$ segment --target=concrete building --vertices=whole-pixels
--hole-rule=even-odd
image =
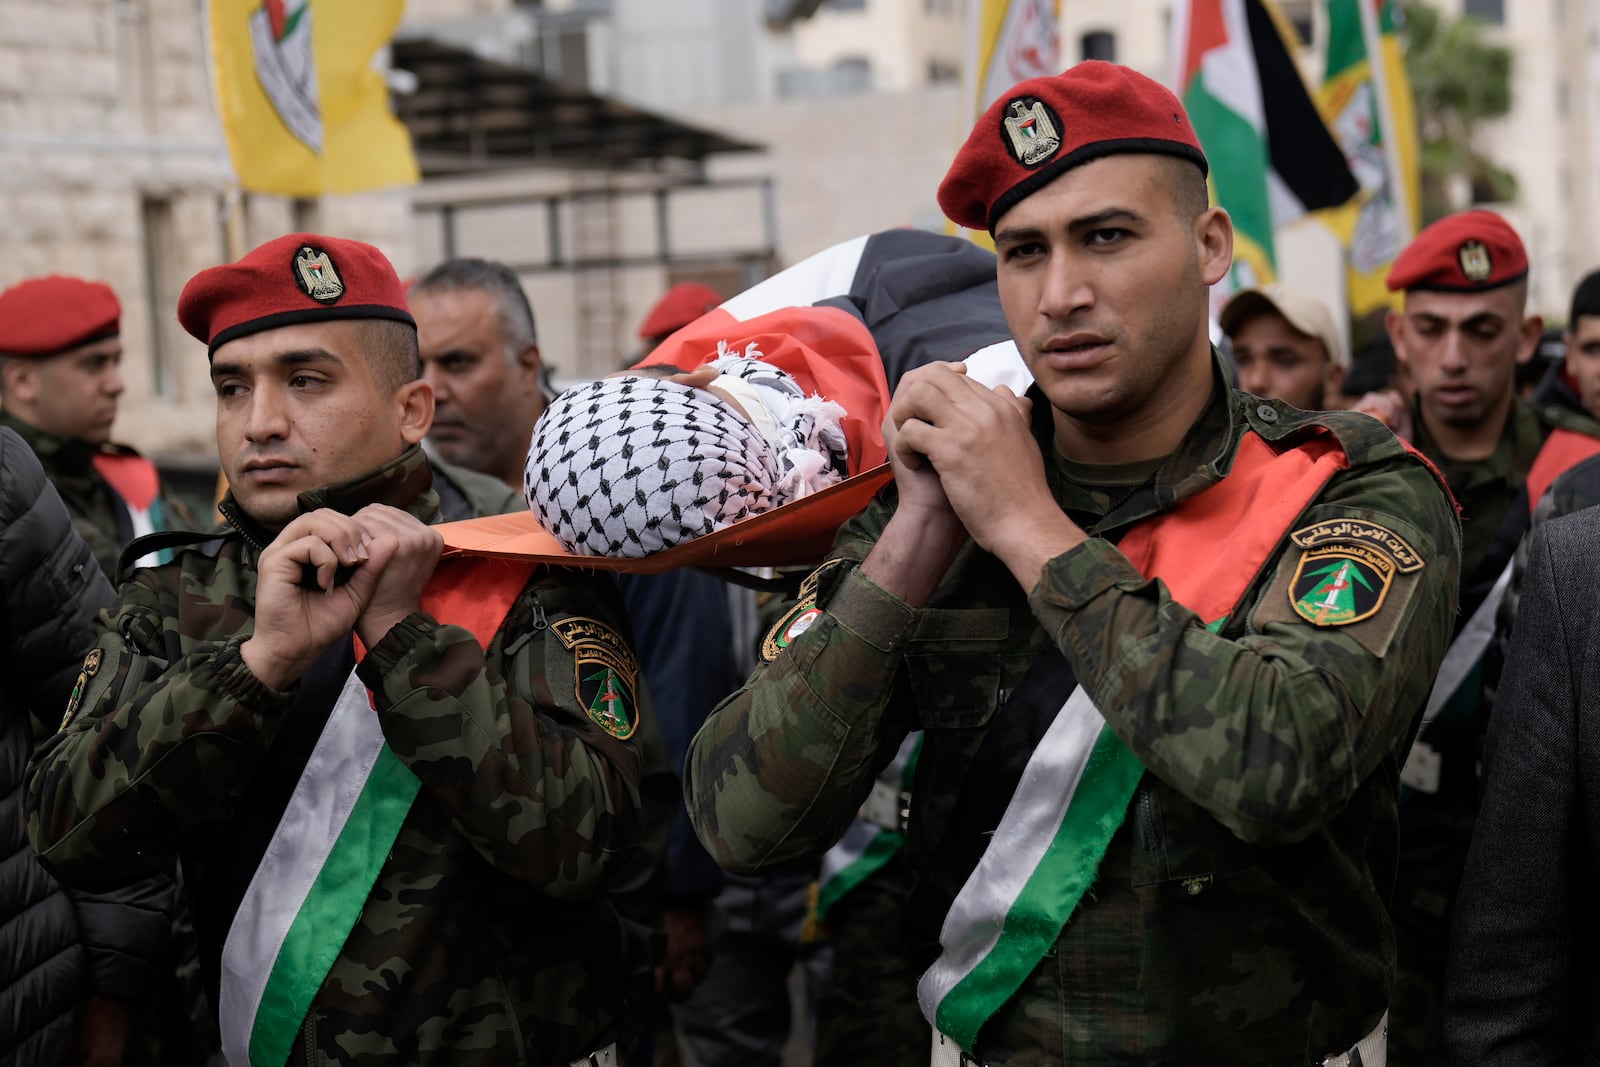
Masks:
[[[203,348],[175,322],[176,297],[188,276],[222,259],[230,246],[227,219],[234,218],[233,239],[244,248],[296,227],[326,226],[379,244],[400,262],[410,262],[410,201],[404,191],[300,202],[232,194],[228,163],[215,115],[200,5],[189,0],[7,0],[0,4],[0,243],[12,253],[0,261],[0,287],[47,272],[78,274],[108,282],[122,299],[126,389],[116,430],[117,437],[169,459],[201,465],[214,463],[214,401]]]

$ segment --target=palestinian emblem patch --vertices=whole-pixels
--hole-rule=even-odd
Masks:
[[[1486,246],[1475,238],[1461,244],[1458,249],[1458,262],[1465,277],[1472,282],[1481,282],[1489,278],[1493,271],[1492,258]]]
[[[1317,626],[1343,626],[1369,619],[1380,611],[1396,576],[1420,570],[1425,565],[1413,548],[1402,538],[1378,524],[1343,519],[1326,521],[1294,532],[1290,539],[1303,550],[1287,593],[1295,613]]]
[[[816,604],[814,595],[804,599],[781,618],[768,633],[763,642],[762,657],[767,662],[771,662],[821,617],[823,612]]]
[[[1056,154],[1062,145],[1060,117],[1043,101],[1031,96],[1009,101],[1009,111],[1002,116],[1002,123],[1012,156],[1025,167],[1038,166]]]
[[[614,629],[597,619],[573,615],[550,624],[558,640],[574,655],[576,692],[590,719],[615,738],[624,740],[632,736],[638,726],[637,703],[639,669],[634,655]]]
[[[336,302],[344,294],[345,288],[330,257],[327,252],[308,245],[300,247],[295,257],[293,272],[297,286],[307,295],[320,303],[329,304]]]
[[[73,688],[63,717],[58,727],[58,732],[64,730],[69,724],[78,710],[89,680],[97,674],[103,662],[103,649],[95,648],[86,655],[82,668]]]

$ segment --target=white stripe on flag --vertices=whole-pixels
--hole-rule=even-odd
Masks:
[[[1498,609],[1508,590],[1514,567],[1514,559],[1507,563],[1484,599],[1445,653],[1422,717],[1424,725],[1433,722],[1464,682],[1474,666],[1482,659],[1494,634]]]
[[[1057,835],[1105,722],[1088,693],[1079,685],[1060,709],[1023,770],[1022,778],[977,866],[955,898],[941,931],[942,954],[919,982],[918,997],[925,1018],[936,1022],[939,1005],[955,986],[971,973],[997,945],[1007,916]]]
[[[287,935],[362,792],[385,743],[377,715],[370,708],[368,690],[352,671],[304,768],[278,826],[237,909],[222,951],[219,1011],[224,1055],[236,1067],[246,1066],[256,1016],[271,972]]]
[[[835,245],[792,266],[724,302],[720,307],[742,322],[786,307],[811,305],[823,300],[845,295],[850,292],[866,245],[872,235],[863,236]]]
[[[1013,339],[1008,339],[978,350],[964,360],[969,378],[991,388],[1004,384],[1015,394],[1020,396],[1032,385],[1034,380]]]

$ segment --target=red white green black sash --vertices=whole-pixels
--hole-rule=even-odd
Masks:
[[[1036,748],[985,852],[953,903],[941,932],[941,955],[918,983],[923,1012],[938,1030],[970,1052],[984,1023],[1012,996],[1058,938],[1096,874],[1145,769],[1108,726],[1087,691],[1080,685],[1067,699]],[[1229,476],[1175,508],[1133,527],[1118,546],[1144,576],[1162,578],[1174,600],[1219,627],[1288,535],[1293,524],[1347,460],[1331,437],[1279,454],[1251,432],[1242,438]]]
[[[282,1067],[311,1004],[360,915],[421,784],[386,744],[368,691],[352,671],[328,719],[235,914],[222,951],[219,1013],[225,1057],[237,1067]],[[441,621],[467,627],[486,648],[534,569],[533,564],[480,558],[441,561],[422,598],[421,609]]]

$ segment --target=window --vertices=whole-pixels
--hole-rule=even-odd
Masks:
[[[945,84],[960,81],[960,67],[957,62],[945,59],[932,59],[928,61],[927,74],[927,82],[931,85]]]
[[[171,398],[178,392],[173,363],[174,351],[181,351],[171,328],[176,322],[172,312],[177,303],[180,281],[173,274],[173,268],[182,262],[178,247],[172,199],[164,196],[145,195],[141,199],[141,216],[143,260],[152,394],[158,397]]]
[[[865,9],[866,5],[866,0],[828,0],[828,6],[832,9],[838,11],[861,11]]]
[[[872,85],[871,61],[864,57],[846,57],[837,61],[833,68],[837,90],[841,92],[864,92],[870,90]]]
[[[1116,62],[1116,39],[1113,33],[1106,31],[1093,31],[1082,35],[1080,42],[1080,58],[1084,60],[1102,60],[1110,62]]]
[[[1504,0],[1465,0],[1463,8],[1463,14],[1477,17],[1496,24],[1504,24],[1505,18],[1505,7]]]

